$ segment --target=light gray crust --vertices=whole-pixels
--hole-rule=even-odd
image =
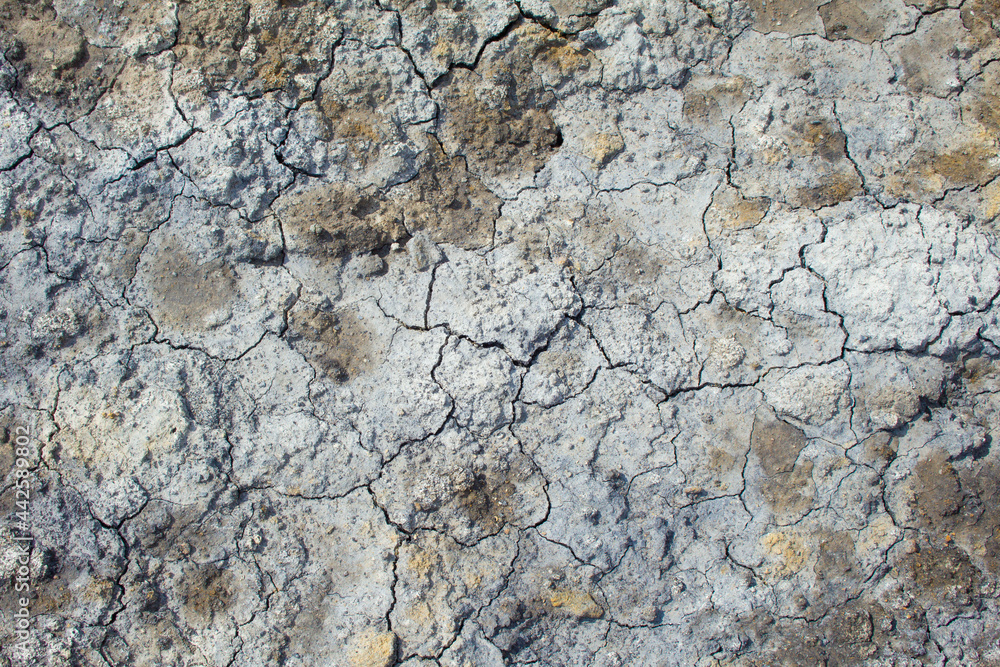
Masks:
[[[1000,245],[1000,4],[992,0],[317,0],[0,0],[0,666],[314,667],[895,665],[1000,666]]]

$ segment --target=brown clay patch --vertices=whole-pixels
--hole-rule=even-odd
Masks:
[[[716,125],[727,122],[731,115],[740,110],[749,99],[752,85],[746,77],[738,76],[719,80],[712,78],[694,78],[684,88],[684,101],[682,112],[691,121],[707,125]]]
[[[544,512],[545,502],[539,488],[544,483],[533,463],[519,451],[511,449],[511,443],[492,440],[483,444],[486,450],[479,454],[468,453],[466,463],[442,460],[440,452],[430,447],[408,454],[402,469],[407,471],[410,498],[399,500],[414,509],[416,526],[437,527],[457,541],[466,544],[500,532],[510,526],[524,527]]]
[[[856,664],[865,659],[873,657],[878,651],[878,645],[875,641],[876,621],[881,629],[887,625],[882,620],[888,617],[887,611],[879,604],[864,605],[855,602],[846,607],[839,607],[821,624],[824,643],[830,665],[841,665]],[[881,642],[885,637],[879,637]]]
[[[547,78],[547,83],[556,87],[571,78],[579,78],[584,72],[601,67],[599,61],[593,53],[586,49],[578,42],[570,42],[554,32],[534,23],[527,23],[517,29],[518,48],[522,52],[511,56],[521,55],[529,60],[537,71]],[[605,0],[597,0],[605,4]]]
[[[762,547],[769,558],[769,563],[759,571],[768,580],[794,576],[804,568],[810,554],[801,536],[791,533],[776,531],[763,535],[760,541]]]
[[[818,22],[817,9],[826,0],[749,0],[748,4],[754,15],[753,27],[760,32],[771,32],[776,31],[797,34],[812,27]]]
[[[461,68],[446,76],[439,95],[442,111],[441,137],[450,154],[463,154],[468,160],[470,169],[482,175],[493,177],[509,174],[519,175],[538,171],[561,143],[561,135],[548,110],[554,102],[554,96],[543,87],[541,78],[532,69],[532,61],[553,49],[546,40],[539,38],[539,28],[520,26],[507,37],[505,50],[500,55],[481,64],[476,73]],[[563,60],[556,59],[557,66]]]
[[[550,594],[547,601],[555,613],[581,619],[598,619],[603,617],[605,612],[603,608],[590,593],[584,590],[564,589],[557,589]]]
[[[15,438],[20,434],[24,433],[24,429],[18,429],[18,424],[10,414],[2,414],[0,417],[0,479],[5,479],[15,462]],[[10,508],[0,505],[0,509],[10,512],[13,512],[13,505]]]
[[[806,444],[806,436],[801,430],[783,421],[758,415],[755,420],[751,441],[751,450],[758,456],[765,475],[761,490],[765,498],[779,517],[799,517],[811,507],[814,493],[812,476],[813,464],[809,461],[796,463],[800,453]]]
[[[458,506],[464,514],[487,534],[496,534],[502,527],[516,518],[515,505],[517,490],[516,486],[505,479],[497,479],[481,473],[475,475],[471,484],[457,495]]]
[[[991,380],[996,380],[1000,375],[1000,367],[986,357],[973,357],[965,360],[961,373],[962,377],[971,389],[975,390],[981,387],[987,382]]]
[[[971,120],[978,124],[981,131],[982,143],[987,147],[992,143],[995,147],[1000,141],[1000,63],[993,63],[985,67],[980,74],[968,81],[960,97],[962,104],[962,118],[967,121]],[[995,151],[1000,155],[1000,150]]]
[[[879,431],[874,434],[864,441],[860,446],[863,459],[862,462],[872,466],[879,472],[884,471],[896,457],[898,450],[899,438],[884,431]]]
[[[968,30],[974,41],[981,48],[987,46],[994,42],[1000,34],[1000,0],[969,0],[961,6],[961,16],[964,27]]]
[[[977,185],[990,180],[1000,174],[1000,166],[997,166],[997,148],[974,144],[967,144],[954,151],[940,153],[935,156],[921,155],[917,163],[920,169],[925,172],[929,170],[943,177],[949,187]]]
[[[913,544],[896,566],[893,572],[899,579],[905,593],[904,608],[896,612],[896,622],[905,629],[907,624],[926,626],[927,611],[935,608],[955,611],[980,608],[986,596],[992,597],[995,583],[990,584],[964,549],[957,545],[947,544],[935,545],[921,539]],[[976,665],[997,665],[997,661],[977,660],[993,652],[1000,637],[1000,630],[987,623],[983,633],[966,638],[966,645],[973,650],[965,654]]]
[[[829,162],[836,162],[846,157],[846,135],[826,118],[807,118],[792,125],[788,143],[793,155],[806,156],[818,156]]]
[[[994,230],[999,231],[996,227],[996,220],[1000,215],[1000,179],[996,179],[985,186],[982,191],[984,202],[983,200],[982,209],[984,213],[984,219],[988,222],[993,222]]]
[[[957,473],[945,453],[939,452],[930,458],[919,461],[916,466],[915,473],[918,480],[916,490],[916,512],[918,525],[925,530],[932,531],[952,525],[955,517],[961,510],[962,491]]]
[[[245,0],[188,0],[181,3],[178,10],[179,30],[175,52],[183,66],[200,72],[209,91],[229,87],[236,81],[257,94],[272,90],[287,90],[301,97],[312,93],[312,89],[302,90],[296,78],[302,75],[319,75],[325,68],[331,46],[341,31],[335,16],[322,2],[283,2],[261,3],[257,8],[261,13],[251,22],[251,4]]]
[[[178,560],[200,555],[200,543],[199,536],[204,532],[216,532],[216,526],[202,527],[197,523],[204,511],[204,507],[172,507],[159,501],[152,501],[143,513],[149,529],[135,534],[134,538],[145,552],[156,558]]]
[[[178,6],[178,19],[179,23],[175,53],[182,64],[202,73],[208,88],[212,90],[222,87],[231,80],[244,78],[246,72],[238,54],[246,42],[246,28],[249,18],[250,6],[246,0],[190,0]]]
[[[341,258],[350,254],[371,252],[408,237],[399,208],[378,195],[367,192],[347,183],[337,183],[314,188],[288,198],[278,207],[278,214],[282,222],[289,250],[317,257]]]
[[[758,416],[755,420],[751,441],[751,449],[760,458],[765,474],[771,477],[792,472],[799,455],[806,444],[806,436],[802,430],[783,421],[776,419],[764,419]]]
[[[540,170],[561,140],[558,129],[547,110],[527,106],[517,99],[504,99],[496,108],[478,99],[469,89],[475,86],[471,75],[462,70],[454,74],[446,93],[445,104],[449,107],[445,131],[454,150],[466,156],[484,175],[496,177],[510,172],[531,173]]]
[[[158,321],[184,328],[204,329],[208,316],[228,308],[236,297],[236,277],[229,265],[217,258],[201,261],[190,253],[179,239],[170,236],[159,248],[150,265],[150,275],[148,279],[152,309]]]
[[[454,520],[446,515],[461,517],[474,527],[473,534],[481,536],[495,535],[509,524],[516,524],[524,518],[525,508],[521,499],[518,485],[528,481],[533,471],[522,465],[518,465],[516,470],[491,470],[478,465],[471,470],[454,471],[451,476],[450,492],[445,495],[429,498],[415,505],[421,513],[443,512],[442,519],[449,524]]]
[[[794,468],[791,472],[782,474],[769,479],[764,484],[762,490],[764,496],[771,505],[776,514],[782,517],[797,517],[801,516],[812,507],[814,492],[814,484],[812,478],[813,462],[806,461]]]
[[[911,504],[917,527],[939,548],[959,547],[970,556],[977,565],[993,575],[1000,575],[1000,466],[993,460],[968,458],[958,461],[950,461],[945,453],[939,452],[929,458],[919,461],[914,470],[915,479]]]
[[[341,308],[331,311],[319,310],[299,304],[289,313],[288,340],[318,371],[339,382],[346,382],[377,367],[383,360],[384,352],[377,343],[375,334],[364,322],[357,311],[350,307]]]
[[[117,62],[111,50],[99,48],[89,44],[79,29],[69,25],[59,18],[49,2],[30,3],[19,0],[0,0],[0,34],[7,58],[17,70],[25,93],[31,99],[51,99],[61,108],[73,114],[89,111],[113,79],[117,68]]]
[[[500,213],[500,199],[488,190],[478,178],[467,171],[464,157],[449,158],[435,141],[431,141],[431,159],[414,180],[399,189],[399,204],[403,211],[406,228],[410,233],[426,232],[434,242],[451,243],[467,249],[475,249],[489,245],[492,241],[495,222]]]
[[[251,3],[244,0],[187,0],[179,4],[177,45],[173,49],[182,66],[199,73],[203,79],[184,93],[196,97],[208,91],[231,88],[236,82],[255,94],[284,89],[301,99],[312,94],[312,81],[325,69],[331,47],[341,30],[335,15],[321,2],[279,2]],[[251,4],[255,5],[255,15],[251,18]]]
[[[638,286],[649,286],[656,282],[662,271],[662,262],[642,244],[634,242],[620,247],[612,261],[615,267],[615,273],[625,278],[628,282]]]
[[[213,563],[192,566],[186,572],[180,584],[179,592],[183,606],[205,622],[210,622],[214,614],[226,612],[231,606],[234,599],[235,584],[232,574],[227,570],[223,570]]]
[[[937,547],[924,543],[915,546],[897,562],[892,574],[900,586],[886,599],[874,600],[866,595],[859,600],[813,609],[803,597],[797,611],[816,621],[777,619],[764,612],[756,611],[740,623],[757,647],[745,664],[763,667],[776,664],[803,667],[817,665],[860,665],[878,656],[920,658],[926,655],[927,629],[927,610],[934,606],[961,609],[974,605],[982,590],[982,577],[962,550],[952,546]],[[819,541],[816,568],[817,583],[825,580],[834,596],[845,587],[844,578],[858,580],[858,575],[853,573],[854,543],[849,533],[833,533]],[[998,630],[989,629],[979,637],[968,637],[968,645],[989,654],[996,645]],[[791,543],[782,533],[770,533],[763,546],[788,550]],[[789,555],[795,561],[796,550]]]
[[[826,581],[842,590],[846,580],[857,579],[859,575],[855,550],[855,543],[851,533],[844,531],[838,531],[819,536],[817,555],[817,560],[814,567],[817,582]]]
[[[852,39],[866,44],[870,44],[881,39],[883,35],[887,16],[879,11],[882,5],[864,0],[833,0],[819,8],[819,13],[823,21],[828,39]]]
[[[816,186],[799,188],[796,192],[796,197],[801,206],[814,209],[830,206],[849,200],[862,193],[861,180],[853,170],[845,173],[833,173],[826,177],[821,185]]]
[[[923,607],[941,604],[947,604],[964,607],[972,604],[979,588],[980,574],[971,562],[967,554],[955,547],[932,547],[928,545],[906,556],[897,568],[903,579],[907,590],[918,597]]]
[[[349,658],[351,667],[389,667],[396,663],[399,641],[394,632],[381,632],[370,630],[354,638],[351,644]]]
[[[109,613],[114,604],[117,588],[115,580],[98,576],[93,571],[87,572],[63,562],[57,563],[55,555],[49,552],[48,563],[43,568],[43,575],[32,584],[32,601],[31,606],[33,614],[57,614],[74,604],[82,604],[93,610],[100,610],[104,614]],[[16,606],[10,605],[8,613],[13,612]],[[86,586],[79,585],[80,580],[86,580]]]
[[[848,200],[861,193],[861,180],[853,166],[846,158],[846,135],[832,122],[826,118],[819,117],[804,119],[792,125],[787,136],[787,144],[792,155],[807,158],[819,158],[824,164],[817,165],[820,175],[818,185],[797,188],[794,199],[798,205],[815,208],[833,205]]]
[[[721,474],[731,472],[738,464],[742,465],[742,456],[733,453],[723,449],[710,445],[707,450],[709,466],[712,470]],[[722,482],[716,482],[718,485]]]
[[[771,202],[768,198],[744,198],[740,191],[726,184],[715,191],[711,205],[706,213],[705,223],[710,235],[715,236],[725,230],[737,231],[754,227],[761,222],[770,208]]]
[[[318,73],[324,65],[328,47],[340,30],[333,18],[327,4],[318,2],[300,2],[294,3],[280,2],[280,18],[275,24],[254,34],[259,55],[254,65],[256,75],[261,85],[267,90],[286,89],[295,86],[295,77],[303,74]]]
[[[741,625],[762,649],[757,656],[739,664],[756,667],[770,667],[775,664],[784,667],[814,667],[818,665],[841,667],[864,664],[878,653],[879,647],[886,646],[896,624],[891,613],[875,601],[856,601],[830,610],[826,617],[818,623],[807,623],[800,620],[776,619],[763,612],[756,612]]]
[[[620,134],[614,133],[597,133],[584,139],[584,154],[591,159],[593,167],[598,169],[604,167],[612,160],[623,151],[625,146],[624,141]]]
[[[958,188],[981,185],[1000,175],[1000,165],[996,159],[997,149],[981,143],[967,143],[954,150],[940,152],[930,149],[921,149],[916,152],[899,174],[894,174],[887,179],[887,188],[892,195],[917,199],[924,199],[938,195],[946,189]]]
[[[989,133],[1000,139],[1000,95],[992,92],[986,92],[963,108],[964,116],[977,122]],[[996,77],[994,82],[997,87],[992,90],[1000,90],[1000,77]]]

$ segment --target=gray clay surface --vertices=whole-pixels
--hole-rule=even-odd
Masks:
[[[0,0],[0,666],[224,667],[777,666],[1000,666],[1000,84],[1000,3],[979,0]]]

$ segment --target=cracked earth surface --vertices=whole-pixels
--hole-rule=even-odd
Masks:
[[[266,666],[735,665],[1000,665],[1000,453],[993,443],[1000,415],[1000,4],[995,0],[326,0],[0,0],[0,436],[0,665]],[[22,596],[29,595],[27,630],[16,633]]]

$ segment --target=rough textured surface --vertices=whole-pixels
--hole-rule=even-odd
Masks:
[[[991,0],[102,0],[0,0],[0,666],[337,666],[368,667],[893,665],[1000,666],[1000,245],[1000,4]]]

